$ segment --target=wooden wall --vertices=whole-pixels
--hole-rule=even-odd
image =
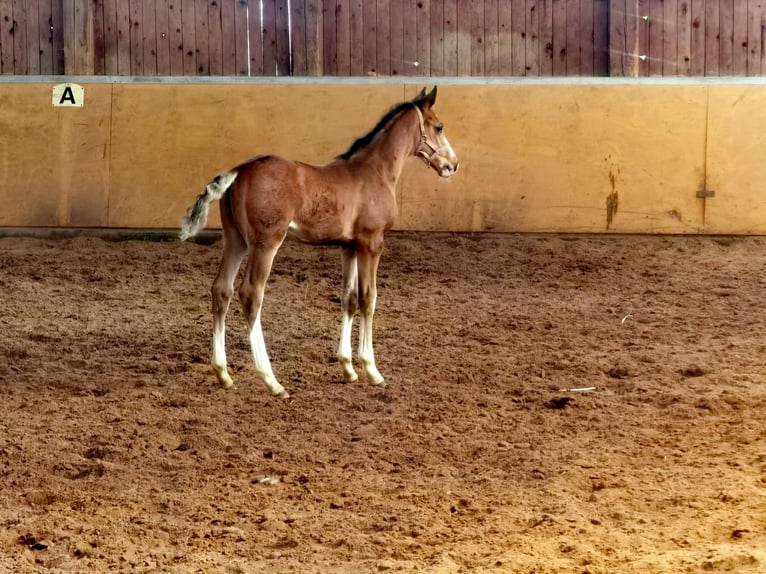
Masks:
[[[0,0],[0,72],[5,74],[44,75],[65,73],[132,76],[510,76],[766,76],[766,0],[289,0],[252,0]]]
[[[461,163],[460,171],[446,181],[415,159],[408,163],[397,191],[399,229],[508,232],[717,233],[766,234],[766,206],[762,191],[766,170],[766,114],[760,113],[766,93],[766,83],[683,82],[673,86],[666,82],[498,82],[492,85],[454,81],[441,84],[436,109]],[[391,104],[416,95],[416,82],[361,80],[354,84],[323,82],[116,83],[109,81],[85,83],[84,107],[51,107],[51,83],[0,83],[0,96],[15,105],[0,107],[0,196],[0,226],[174,228],[194,198],[214,175],[260,153],[275,153],[314,163],[325,163],[373,126]],[[210,223],[217,224],[217,209],[212,209]],[[706,189],[713,197],[698,196]]]

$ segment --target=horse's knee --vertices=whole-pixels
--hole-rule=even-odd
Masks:
[[[351,290],[344,296],[343,305],[344,310],[349,316],[353,316],[357,312],[359,308],[359,298],[357,292],[353,290]]]

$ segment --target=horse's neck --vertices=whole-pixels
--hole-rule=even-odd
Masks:
[[[373,146],[367,150],[361,161],[382,175],[385,180],[395,186],[401,175],[406,160],[414,154],[414,139],[406,117],[399,117],[382,133]]]

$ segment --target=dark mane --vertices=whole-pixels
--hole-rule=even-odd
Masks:
[[[354,142],[347,151],[337,157],[336,159],[349,159],[357,152],[370,144],[378,133],[384,129],[393,118],[405,109],[414,105],[413,101],[407,101],[394,106],[384,115],[370,132],[354,141]]]

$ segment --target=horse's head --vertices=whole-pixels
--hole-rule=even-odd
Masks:
[[[458,160],[444,133],[445,128],[433,110],[437,93],[437,87],[434,87],[428,94],[424,88],[412,102],[417,112],[420,123],[420,141],[414,153],[419,156],[442,177],[449,177],[456,172],[459,166]]]

